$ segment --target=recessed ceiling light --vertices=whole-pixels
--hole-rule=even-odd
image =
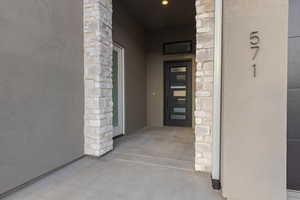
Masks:
[[[162,5],[168,5],[169,1],[168,3],[168,0],[162,0]]]

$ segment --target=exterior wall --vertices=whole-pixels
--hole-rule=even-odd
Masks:
[[[82,0],[58,0],[44,1],[28,0],[24,1],[14,0],[0,0],[0,7],[0,58],[1,62],[0,73],[0,181],[0,194],[67,163],[83,155],[83,120],[84,104],[83,55],[82,51],[83,47]]]
[[[163,62],[169,60],[193,59],[193,87],[196,79],[194,78],[195,72],[195,53],[183,55],[163,55],[162,48],[164,42],[171,42],[178,41],[191,40],[195,41],[195,28],[192,26],[185,26],[183,27],[178,27],[175,29],[169,29],[157,31],[152,33],[148,33],[146,46],[147,48],[146,54],[147,64],[147,125],[150,127],[161,127],[165,125],[163,124],[164,118],[164,70]],[[193,96],[194,94],[194,86],[193,88]]]
[[[113,146],[112,107],[112,47],[113,49],[112,40],[112,4],[111,0],[84,0],[84,66],[85,76],[84,74],[85,82],[85,115],[84,113],[85,123],[84,131],[85,139],[85,153],[89,155],[98,156],[102,155],[108,151],[112,150]]]
[[[197,43],[196,56],[197,67],[196,70],[196,91],[195,124],[196,122],[195,131],[196,140],[195,143],[195,169],[198,171],[203,171],[210,172],[212,168],[212,118],[213,112],[212,108],[213,100],[213,71],[214,49],[214,0],[196,0]]]
[[[143,28],[141,27],[121,4],[122,0],[113,0],[113,41],[117,43],[123,47],[125,51],[125,72],[125,127],[125,133],[131,133],[136,131],[146,126],[146,72],[145,49],[145,36]]]
[[[286,186],[286,151],[287,137],[286,132],[287,78],[287,52],[288,24],[288,0],[225,0],[224,4],[223,39],[223,101],[222,124],[222,184],[224,196],[231,200],[283,200],[287,199]],[[253,61],[254,52],[250,44],[250,35],[251,31],[257,31],[260,38],[260,49],[257,56]],[[253,64],[256,64],[257,72],[256,78],[253,75]]]
[[[289,14],[289,28],[288,67],[288,129],[288,157],[287,172],[288,188],[292,190],[300,190],[300,175],[299,171],[300,167],[300,162],[299,158],[300,152],[300,123],[299,125],[300,114],[300,56],[299,58],[300,50],[300,1],[296,0],[289,0],[290,7]]]

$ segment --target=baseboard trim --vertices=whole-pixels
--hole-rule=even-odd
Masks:
[[[31,185],[44,178],[57,171],[58,171],[63,168],[87,156],[83,155],[63,165],[52,170],[41,175],[26,182],[20,185],[5,192],[1,194],[0,195],[0,199],[4,198],[26,187]]]
[[[300,200],[300,191],[288,190],[287,194],[288,193],[287,195],[288,199],[289,200]]]

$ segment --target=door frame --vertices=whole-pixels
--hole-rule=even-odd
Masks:
[[[167,94],[166,96],[167,87],[166,82],[167,64],[171,63],[186,62],[190,62],[190,66],[188,70],[188,74],[190,75],[190,88],[189,86],[188,91],[190,94],[190,115],[191,125],[187,126],[188,125],[181,125],[184,127],[193,127],[193,59],[191,58],[187,58],[189,59],[183,59],[165,60],[163,63],[163,84],[164,92],[163,99],[164,97],[163,110],[164,115],[163,120],[163,124],[164,126],[168,126],[167,123],[167,117],[168,115],[166,107],[167,103]]]
[[[118,111],[119,126],[115,128],[114,126],[113,128],[113,137],[117,137],[120,136],[125,135],[126,126],[125,121],[125,48],[123,47],[119,44],[115,42],[113,42],[113,50],[117,51],[118,53],[118,107],[119,113]],[[118,133],[115,132],[117,131]]]

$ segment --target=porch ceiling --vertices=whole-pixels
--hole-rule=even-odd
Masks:
[[[165,28],[171,28],[180,26],[184,26],[193,25],[195,20],[195,0],[169,0],[169,5],[165,6],[161,5],[161,0],[113,0],[113,1],[121,3],[128,11],[140,24],[144,26],[145,30],[150,31],[154,31]]]

